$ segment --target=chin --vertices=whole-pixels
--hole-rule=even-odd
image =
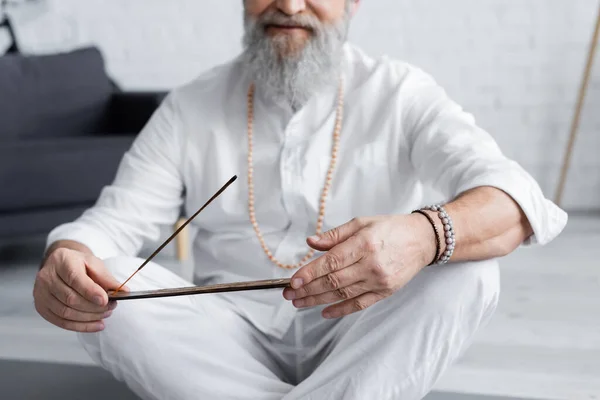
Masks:
[[[284,58],[294,58],[300,56],[308,43],[308,39],[299,39],[288,37],[282,37],[282,35],[276,35],[271,38],[273,42],[275,48],[279,57]]]

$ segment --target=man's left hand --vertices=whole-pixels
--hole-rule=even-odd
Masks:
[[[328,318],[338,318],[362,310],[391,295],[403,287],[429,263],[435,254],[435,238],[433,230],[427,220],[421,214],[357,218],[318,237],[311,237],[306,242],[313,248],[326,253],[298,270],[292,278],[292,288],[285,288],[283,295],[288,300],[293,300],[294,307],[301,308],[337,303],[323,310],[323,317]]]

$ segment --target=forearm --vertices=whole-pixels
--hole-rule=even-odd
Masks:
[[[501,257],[510,254],[526,239],[533,234],[530,223],[517,203],[507,193],[492,187],[479,187],[464,193],[445,206],[446,211],[451,217],[454,225],[455,239],[455,247],[451,262],[477,261]],[[439,232],[444,232],[442,223],[437,216],[431,213]],[[442,239],[442,253],[445,249],[446,245]]]
[[[78,251],[85,254],[93,255],[92,251],[86,246],[78,242],[69,240],[61,240],[55,242],[47,249],[42,262],[40,266],[40,270],[43,267],[46,261],[51,254],[58,249],[63,248]]]

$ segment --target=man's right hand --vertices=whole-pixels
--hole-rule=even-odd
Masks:
[[[50,253],[37,275],[33,292],[36,311],[45,319],[56,326],[67,330],[79,332],[97,332],[105,329],[103,320],[109,317],[116,306],[116,302],[108,302],[107,290],[119,288],[120,284],[109,272],[102,261],[93,255],[65,248],[59,248]]]

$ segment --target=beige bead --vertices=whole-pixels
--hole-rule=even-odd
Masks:
[[[284,269],[292,269],[299,268],[315,254],[315,249],[310,249],[308,253],[303,257],[299,263],[292,265],[286,265],[277,260],[267,246],[264,239],[255,216],[253,174],[254,176],[253,159],[253,142],[254,100],[255,87],[253,83],[249,88],[247,97],[248,113],[247,119],[248,151],[248,206],[250,221],[254,229],[260,244],[267,257],[277,266]],[[344,102],[344,81],[342,77],[340,84],[338,94],[338,103],[336,109],[336,114],[335,126],[333,134],[333,147],[331,153],[331,162],[326,177],[326,179],[320,200],[319,214],[316,229],[318,235],[322,232],[322,227],[325,215],[327,196],[329,192],[337,162],[340,134],[343,122]]]

